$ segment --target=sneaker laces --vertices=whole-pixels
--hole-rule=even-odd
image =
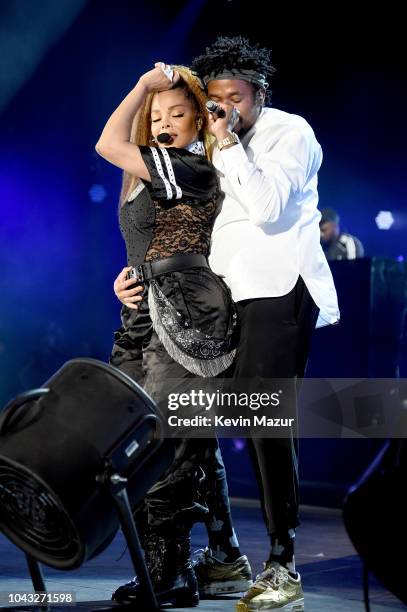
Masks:
[[[211,551],[209,547],[204,547],[206,548],[201,548],[194,550],[191,556],[192,558],[192,565],[193,567],[198,564],[205,561],[205,559],[211,556]]]
[[[279,586],[284,582],[285,576],[279,567],[272,566],[270,567],[265,567],[265,570],[256,577],[256,585],[265,588],[270,588],[278,590]]]

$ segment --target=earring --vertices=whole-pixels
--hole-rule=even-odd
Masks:
[[[203,123],[202,118],[198,118],[196,123],[198,131],[201,130],[202,126]]]

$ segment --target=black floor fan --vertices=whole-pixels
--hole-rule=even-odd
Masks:
[[[39,562],[60,570],[75,569],[102,552],[111,543],[120,525],[126,539],[135,571],[142,586],[141,610],[159,610],[144,560],[131,510],[171,464],[175,455],[172,440],[164,439],[162,423],[155,404],[133,380],[115,368],[93,359],[73,359],[65,364],[39,389],[22,394],[7,405],[0,418],[0,530],[26,554],[35,592],[45,592],[45,586]]]

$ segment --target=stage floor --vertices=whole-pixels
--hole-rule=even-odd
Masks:
[[[364,612],[363,602],[361,564],[344,530],[340,512],[336,510],[311,507],[301,507],[302,524],[297,532],[296,557],[297,567],[301,574],[305,593],[305,611],[310,612]],[[101,555],[78,570],[67,572],[61,572],[43,566],[48,591],[75,591],[77,601],[76,606],[56,606],[51,609],[67,612],[73,609],[85,611],[107,609],[111,606],[110,595],[113,590],[132,575],[131,565],[122,535],[120,532],[108,549]],[[234,499],[233,510],[236,530],[239,537],[242,551],[249,556],[254,573],[260,571],[262,562],[267,556],[267,540],[258,503]],[[0,534],[0,591],[4,600],[4,593],[33,591],[23,553]],[[373,612],[388,612],[394,610],[407,610],[405,606],[371,578],[370,599]],[[234,611],[234,604],[239,596],[229,596],[221,599],[203,600],[196,610],[211,612]],[[207,545],[204,527],[200,525],[193,530],[193,548],[199,548]],[[8,606],[8,610],[30,610],[32,607]],[[165,609],[179,612],[176,608],[166,607]]]

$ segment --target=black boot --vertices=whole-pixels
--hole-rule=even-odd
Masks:
[[[177,607],[193,607],[198,605],[199,599],[197,580],[191,564],[190,529],[173,526],[171,530],[159,531],[149,528],[148,532],[142,535],[142,542],[145,553],[145,560],[152,582],[153,588],[159,604],[170,603]],[[112,600],[122,604],[136,604],[140,596],[140,585],[136,578],[118,588],[112,595]]]

